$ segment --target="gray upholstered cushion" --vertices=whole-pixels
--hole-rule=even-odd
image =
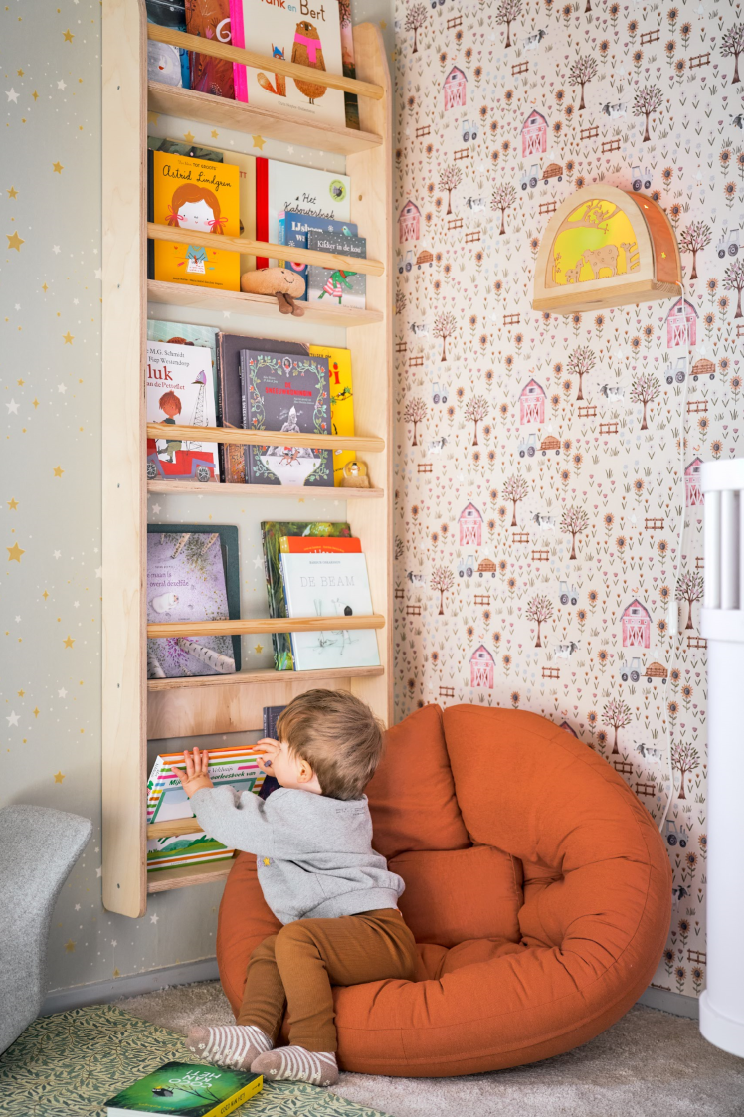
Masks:
[[[46,991],[45,968],[48,931],[54,905],[63,883],[89,839],[92,827],[90,821],[81,817],[47,808],[21,805],[5,807],[0,813],[0,960],[0,1053],[37,1017]]]

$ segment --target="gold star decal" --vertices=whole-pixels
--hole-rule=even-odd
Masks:
[[[263,150],[266,140],[262,136],[258,135],[252,135],[253,142],[253,146]]]
[[[16,561],[20,563],[21,557],[25,552],[16,542],[12,547],[7,547],[9,555],[8,561]]]
[[[69,29],[63,34],[63,41],[72,43],[74,36]]]
[[[38,718],[40,711],[38,707],[35,707],[33,711],[35,717]]]
[[[13,511],[17,509],[19,502],[15,498],[11,498],[8,502],[7,501],[9,509]]]
[[[66,344],[72,344],[74,337],[69,331],[64,335],[62,335]]]
[[[42,286],[42,290],[46,293],[47,289],[48,291],[48,286],[45,282]]]
[[[66,776],[60,771],[54,775],[54,779],[55,783],[61,784]]]
[[[21,378],[20,377],[17,381],[17,383],[19,386],[23,386],[25,383],[25,381]]]
[[[22,697],[25,695],[25,691],[22,689],[17,692],[18,694],[18,696]]]
[[[7,192],[10,199],[15,199],[18,195],[18,191],[12,186]]]
[[[255,651],[257,654],[261,654],[263,650],[263,646],[261,644],[257,644],[255,647]]]
[[[147,124],[157,125],[158,116],[158,112],[148,111],[147,116]]]
[[[61,477],[64,472],[63,468],[59,466],[55,467],[54,468],[54,476],[57,477]]]
[[[72,638],[68,635],[67,639],[63,642],[65,648],[72,649],[75,642]]]
[[[76,942],[70,939],[65,945],[66,952],[71,953],[75,951]]]
[[[46,601],[50,595],[49,595],[47,591],[45,590],[42,596],[43,596],[44,600]]]
[[[193,143],[195,138],[193,134],[189,131],[188,132],[184,134],[184,139],[185,139],[187,143]]]
[[[35,398],[33,402],[33,405],[35,409],[38,408],[39,404],[39,403],[38,399]]]
[[[55,173],[61,173],[64,168],[60,162],[53,163],[53,168]]]
[[[24,76],[24,72],[22,69],[18,69],[20,70],[17,70],[17,76],[21,76],[20,77]]]
[[[380,28],[383,30],[385,30],[387,26],[387,22],[385,20],[381,20],[379,24]]]
[[[8,241],[7,249],[14,249],[20,253],[20,246],[25,242],[16,231],[14,234],[10,235],[6,234]]]
[[[37,91],[33,91],[32,95],[35,101],[38,99],[39,95]]]

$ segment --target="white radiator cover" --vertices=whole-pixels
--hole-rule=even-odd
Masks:
[[[744,926],[744,814],[742,798],[744,791],[744,458],[703,464],[700,483],[704,496],[704,594],[700,634],[707,640],[708,684],[708,845],[707,868],[707,987],[700,1000],[700,1031],[712,1044],[744,1058],[744,953],[741,946]]]

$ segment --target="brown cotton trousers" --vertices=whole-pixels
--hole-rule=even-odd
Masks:
[[[253,952],[249,962],[244,996],[237,1024],[258,1026],[276,1043],[286,1006],[289,1014],[290,1043],[312,1051],[335,1052],[337,1048],[332,986],[348,986],[392,978],[414,981],[417,954],[414,939],[398,909],[385,908],[342,917],[301,919],[284,925],[278,933],[267,938]]]

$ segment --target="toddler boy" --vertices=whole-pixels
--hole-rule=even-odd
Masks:
[[[192,1053],[210,1061],[264,1074],[270,1080],[289,1079],[329,1086],[338,1080],[332,985],[346,986],[391,978],[414,980],[416,944],[396,905],[405,883],[372,848],[372,824],[364,789],[380,761],[383,746],[381,730],[369,707],[348,692],[314,689],[296,697],[278,719],[278,741],[263,739],[257,748],[267,755],[261,766],[277,778],[280,785],[265,802],[249,791],[241,794],[231,787],[214,788],[208,776],[208,752],[184,753],[187,773],[179,776],[199,822],[209,835],[228,846],[257,854],[258,875],[265,899],[284,927],[253,950],[248,967],[244,998],[235,1026],[195,1029],[187,1040]],[[275,1048],[286,1005],[290,1017],[289,1046]]]

